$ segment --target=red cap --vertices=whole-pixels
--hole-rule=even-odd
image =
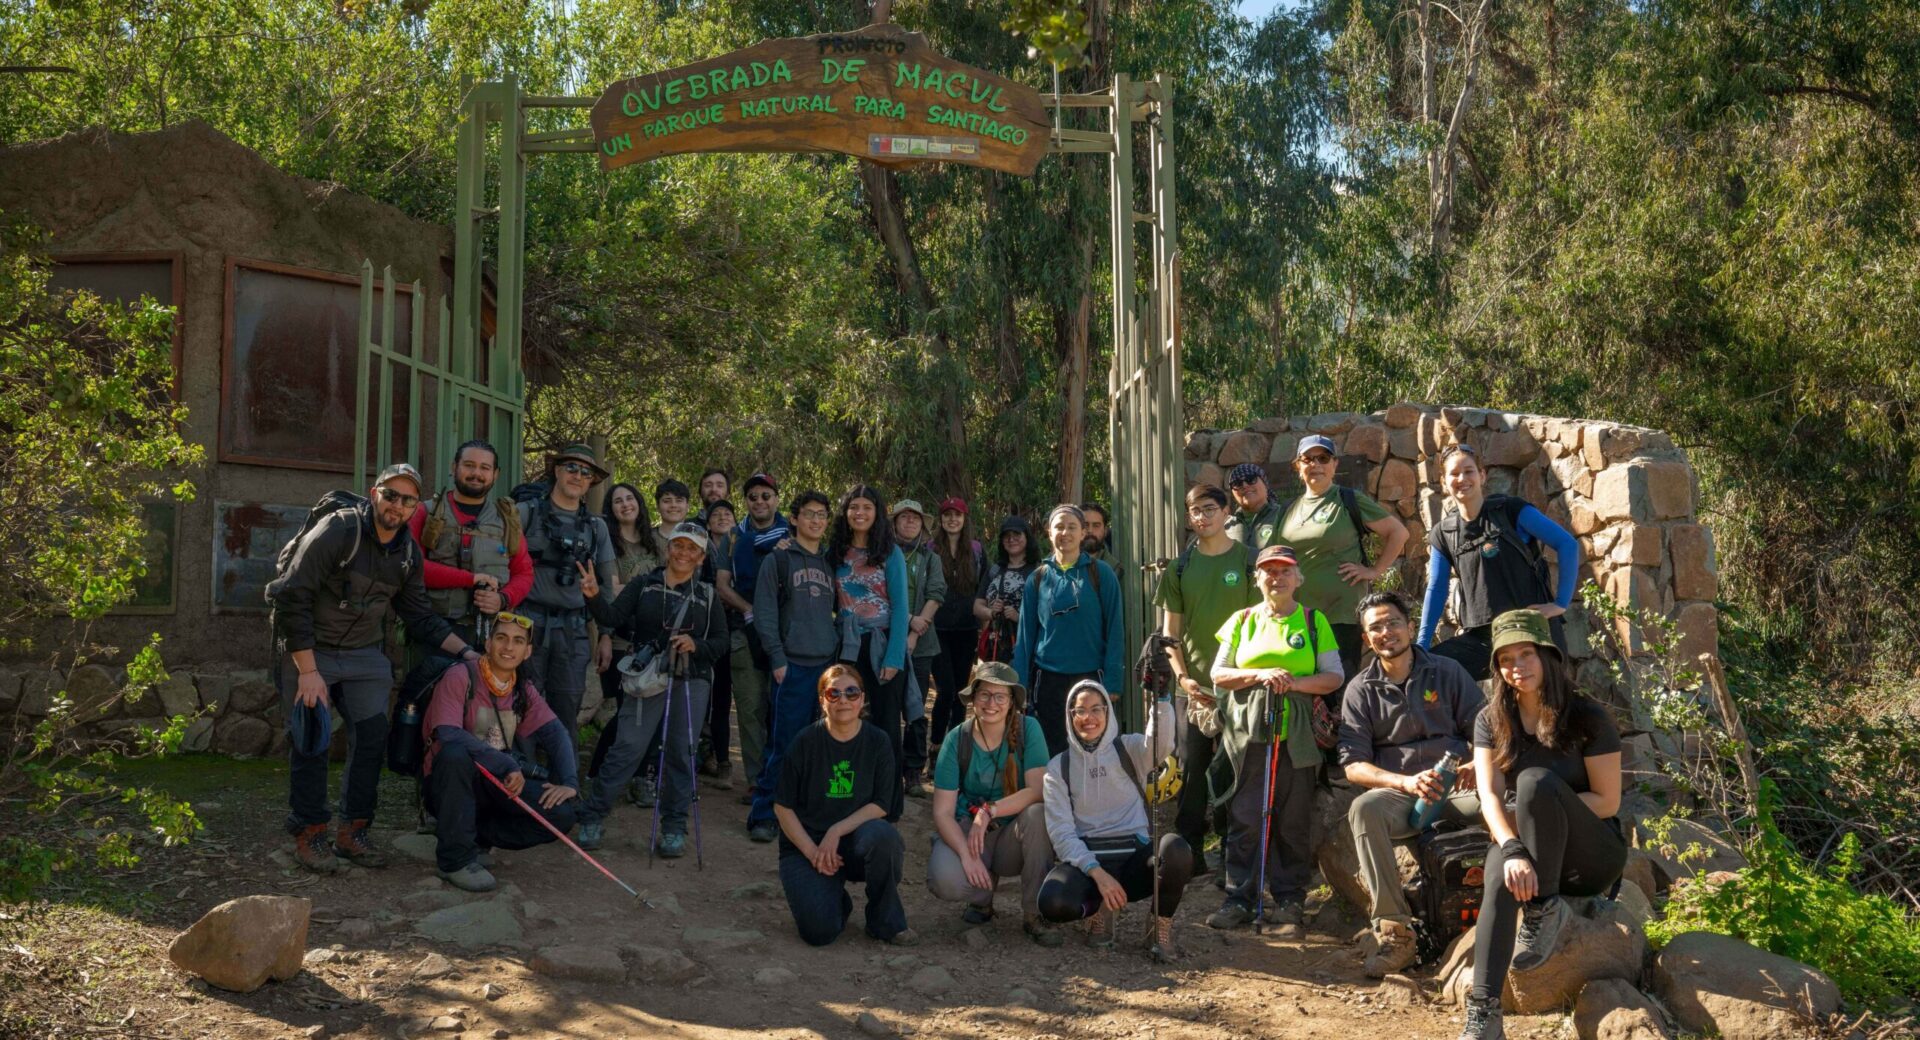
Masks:
[[[1298,566],[1298,561],[1295,552],[1291,547],[1283,545],[1274,545],[1263,548],[1256,558],[1255,565],[1256,569],[1263,569],[1271,564],[1281,564],[1289,566]]]
[[[938,510],[941,513],[952,511],[966,515],[969,511],[967,502],[959,497],[953,496],[944,499],[939,503]]]

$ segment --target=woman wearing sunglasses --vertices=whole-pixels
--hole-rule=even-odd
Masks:
[[[1363,644],[1356,614],[1361,597],[1400,557],[1410,534],[1403,523],[1365,491],[1334,485],[1338,461],[1333,440],[1320,434],[1301,438],[1293,465],[1304,485],[1303,494],[1284,508],[1276,539],[1295,548],[1302,577],[1298,598],[1330,616],[1346,675],[1357,674]],[[1370,531],[1380,538],[1377,557],[1369,557],[1361,535]]]
[[[898,946],[917,945],[918,936],[908,927],[899,889],[905,851],[900,833],[885,819],[900,778],[892,744],[884,733],[862,719],[866,695],[859,672],[847,664],[830,665],[816,684],[823,718],[801,730],[786,753],[775,792],[774,813],[779,826],[779,873],[784,893],[802,939],[813,947],[833,943],[853,913],[853,900],[845,886],[863,881],[866,891],[866,932],[874,938]]]
[[[1046,528],[1053,554],[1036,569],[1022,598],[1013,661],[1019,679],[1032,693],[1034,711],[1045,733],[1049,756],[1067,750],[1066,692],[1084,679],[1119,682],[1125,677],[1120,584],[1112,568],[1082,552],[1086,528],[1084,513],[1076,505],[1060,504],[1050,512]]]

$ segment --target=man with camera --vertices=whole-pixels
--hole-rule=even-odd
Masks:
[[[535,501],[518,503],[517,511],[527,553],[535,565],[532,587],[519,612],[532,618],[537,624],[536,643],[521,673],[543,694],[572,740],[577,738],[580,711],[589,668],[605,669],[611,657],[611,643],[602,639],[596,649],[588,640],[588,610],[579,579],[581,567],[590,567],[598,577],[593,592],[614,586],[616,573],[612,543],[602,518],[591,513],[583,503],[588,490],[609,475],[588,445],[574,442],[548,460],[549,494]]]

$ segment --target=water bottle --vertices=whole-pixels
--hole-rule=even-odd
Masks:
[[[1410,825],[1417,831],[1423,831],[1435,822],[1445,801],[1444,793],[1442,799],[1432,800],[1422,797],[1418,799],[1409,817]],[[1457,780],[1459,760],[1453,752],[1449,751],[1444,753],[1436,769],[1444,792],[1450,792]]]

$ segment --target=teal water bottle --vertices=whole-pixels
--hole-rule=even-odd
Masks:
[[[1424,797],[1418,799],[1409,817],[1410,825],[1417,831],[1423,831],[1437,820],[1445,800],[1444,796],[1437,800],[1430,800]],[[1443,756],[1436,768],[1444,791],[1450,793],[1458,777],[1459,758],[1449,750]]]

